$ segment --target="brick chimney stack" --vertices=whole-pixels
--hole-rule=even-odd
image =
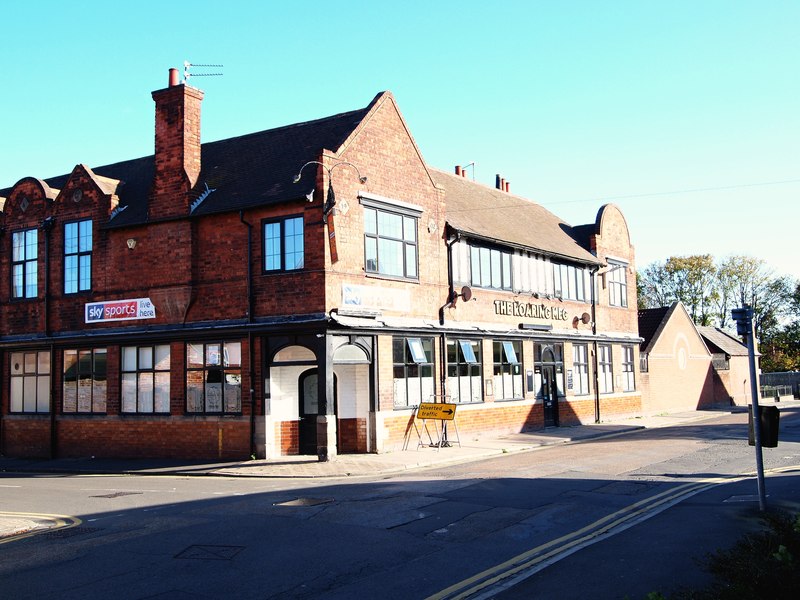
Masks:
[[[204,96],[203,91],[178,83],[177,69],[170,69],[169,80],[169,87],[151,93],[156,106],[155,123],[155,173],[147,217],[151,220],[188,215],[189,201],[188,193],[197,182],[201,167],[201,151],[200,128],[201,102]]]

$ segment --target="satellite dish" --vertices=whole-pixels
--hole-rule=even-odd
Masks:
[[[461,289],[461,293],[459,294],[464,300],[465,301],[470,301],[472,297],[472,293],[471,288],[467,286],[463,286]]]
[[[591,319],[591,315],[589,313],[585,312],[581,315],[581,323],[586,324],[590,323]]]

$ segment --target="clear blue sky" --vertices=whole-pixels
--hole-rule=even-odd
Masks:
[[[627,217],[640,267],[669,256],[709,252],[719,259],[734,253],[762,257],[776,273],[800,277],[800,34],[800,2],[796,1],[502,1],[306,1],[302,2],[173,0],[121,2],[31,0],[4,4],[0,69],[0,189],[26,176],[48,177],[70,172],[76,163],[98,166],[153,153],[153,91],[167,86],[168,69],[189,62],[222,64],[223,77],[190,78],[189,84],[204,90],[202,137],[212,141],[364,107],[380,90],[392,91],[428,164],[445,170],[474,161],[476,180],[493,186],[496,172],[510,181],[511,191],[537,201],[571,224],[592,222],[601,203],[615,202]]]

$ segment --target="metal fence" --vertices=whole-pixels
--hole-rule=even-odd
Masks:
[[[763,390],[765,388],[786,389],[790,390],[780,395],[790,395],[800,399],[800,372],[794,371],[793,372],[773,373],[762,373],[760,376],[760,385]]]

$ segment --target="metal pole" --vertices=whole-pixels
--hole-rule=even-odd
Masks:
[[[752,412],[755,450],[756,454],[757,480],[760,512],[766,511],[766,498],[762,452],[761,433],[761,425],[758,388],[756,376],[754,338],[753,324],[751,320],[747,337],[752,403]]]

